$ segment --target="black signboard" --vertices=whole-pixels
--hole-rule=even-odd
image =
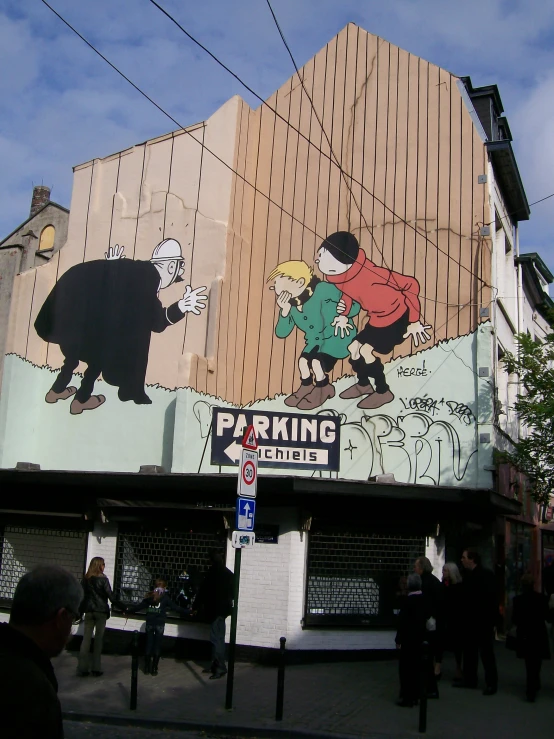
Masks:
[[[338,471],[340,463],[340,421],[338,417],[323,415],[306,415],[291,413],[276,413],[250,409],[213,408],[212,429],[211,463],[220,466],[238,466],[244,429],[250,424],[254,426],[257,436],[259,459],[259,467],[323,470]]]
[[[279,525],[262,524],[255,526],[255,544],[278,544],[279,529]]]

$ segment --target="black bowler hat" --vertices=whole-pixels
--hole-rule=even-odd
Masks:
[[[327,250],[335,259],[343,264],[351,264],[355,262],[358,256],[359,250],[359,245],[358,241],[354,235],[345,231],[340,231],[330,235],[321,243],[321,247]]]

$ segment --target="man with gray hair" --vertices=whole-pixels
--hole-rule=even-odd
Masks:
[[[0,708],[3,739],[20,739],[35,737],[42,739],[59,739],[64,737],[60,703],[57,694],[57,682],[50,659],[60,654],[70,637],[72,624],[79,619],[79,609],[83,596],[82,587],[74,576],[59,566],[40,566],[27,573],[20,579],[14,594],[9,624],[0,624]]]

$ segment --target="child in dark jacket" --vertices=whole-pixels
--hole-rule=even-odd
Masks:
[[[167,581],[158,578],[154,583],[154,589],[146,595],[141,603],[126,608],[126,612],[133,613],[146,609],[146,625],[145,674],[157,675],[160,657],[162,638],[164,633],[168,609],[183,615],[188,615],[192,612],[190,608],[183,608],[174,603],[167,593]]]

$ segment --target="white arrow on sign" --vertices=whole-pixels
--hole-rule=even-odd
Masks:
[[[241,455],[242,445],[233,440],[233,443],[228,446],[225,450],[225,454],[230,458],[233,463],[238,463]]]

